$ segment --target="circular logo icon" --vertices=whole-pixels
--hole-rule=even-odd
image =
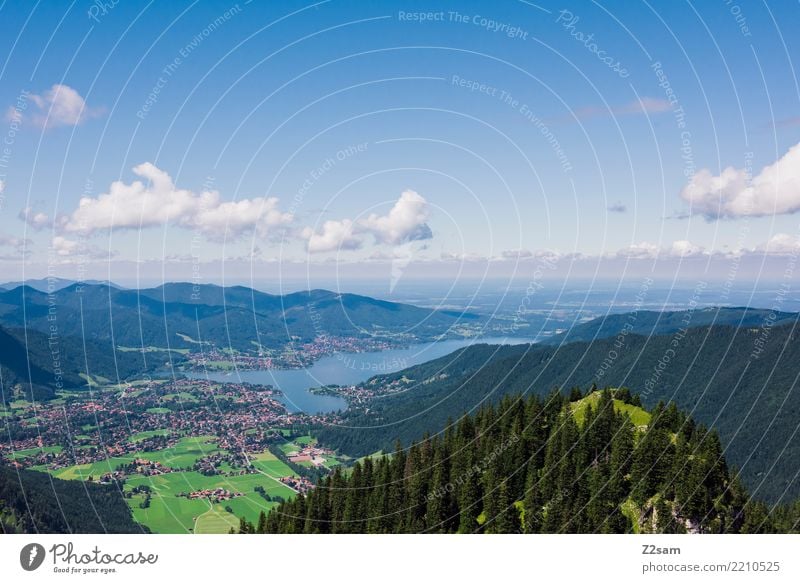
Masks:
[[[44,547],[37,543],[30,543],[23,547],[20,553],[20,563],[23,569],[27,571],[33,571],[40,567],[44,560],[46,553]]]

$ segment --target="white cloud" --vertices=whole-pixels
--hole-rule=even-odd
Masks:
[[[780,214],[789,214],[800,211],[800,143],[791,148],[784,156],[771,165],[766,167],[750,181],[748,173],[745,169],[725,168],[720,175],[714,176],[707,168],[698,172],[680,194],[683,199],[690,204],[690,212],[703,215],[708,219],[768,216]]]
[[[616,256],[620,257],[636,259],[648,259],[657,257],[660,250],[657,245],[647,242],[641,242],[639,243],[633,244],[616,252]]]
[[[14,247],[17,251],[21,251],[32,244],[31,240],[26,239],[22,239],[14,236],[4,235],[0,234],[0,247]]]
[[[277,198],[256,198],[227,202],[221,201],[219,191],[206,191],[199,193],[177,188],[168,173],[147,162],[134,167],[133,172],[145,180],[127,184],[122,181],[113,182],[108,192],[97,197],[82,197],[77,209],[59,221],[59,228],[68,233],[81,233],[89,235],[99,231],[113,229],[142,229],[170,224],[188,229],[197,230],[210,239],[218,240],[226,237],[235,238],[252,231],[262,237],[268,237],[275,228],[289,224],[293,218],[292,214],[279,212]]]
[[[490,261],[488,257],[475,253],[460,253],[443,251],[440,256],[441,261],[450,262],[483,262]]]
[[[339,221],[333,220],[325,221],[320,232],[315,232],[311,227],[306,227],[303,231],[303,236],[308,240],[307,245],[309,253],[316,253],[327,252],[337,250],[352,250],[360,248],[363,244],[362,238],[354,232],[354,224],[350,219],[346,219]]]
[[[800,237],[779,233],[772,237],[764,244],[757,247],[757,250],[770,254],[794,254],[800,252]]]
[[[513,260],[533,257],[533,253],[527,249],[511,249],[509,250],[505,250],[501,252],[502,259],[509,259]]]
[[[667,247],[662,248],[653,243],[647,242],[640,242],[619,250],[610,256],[633,259],[650,259],[675,257],[680,258],[699,255],[705,252],[703,248],[686,240],[677,240]]]
[[[50,248],[55,255],[62,258],[61,263],[84,262],[90,259],[95,260],[99,259],[108,260],[118,255],[116,251],[105,249],[79,241],[72,240],[59,235],[52,238]]]
[[[5,190],[5,182],[4,180],[0,180],[0,194],[3,194]]]
[[[686,240],[679,240],[673,242],[669,252],[670,255],[674,257],[685,257],[694,256],[702,253],[704,249]]]
[[[365,230],[373,234],[377,242],[394,245],[398,245],[410,241],[423,240],[433,238],[430,228],[426,223],[429,217],[429,211],[427,201],[415,191],[405,190],[388,214],[383,216],[372,214],[358,224]]]
[[[405,190],[386,215],[371,214],[367,218],[356,221],[347,219],[325,221],[320,232],[309,228],[304,229],[303,235],[308,241],[308,251],[312,253],[325,252],[340,249],[357,249],[363,246],[367,236],[372,235],[376,243],[395,246],[402,245],[411,241],[419,241],[432,238],[432,232],[427,223],[429,216],[428,203],[422,196],[412,190]]]
[[[51,226],[51,222],[47,214],[41,212],[37,212],[31,207],[27,207],[19,213],[18,217],[25,222],[36,231],[39,231]]]
[[[62,257],[71,255],[78,247],[78,242],[71,240],[69,240],[61,236],[57,236],[52,239],[51,247],[57,255],[62,256]]]
[[[39,127],[47,129],[62,126],[76,126],[90,118],[101,116],[105,109],[88,107],[83,97],[74,88],[61,84],[54,84],[51,88],[40,95],[32,94],[28,97],[38,110],[31,114],[31,121]],[[11,108],[9,115],[16,111]]]

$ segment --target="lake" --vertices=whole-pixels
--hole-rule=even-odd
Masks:
[[[405,348],[371,352],[349,353],[338,353],[324,357],[305,369],[280,370],[276,369],[200,372],[185,372],[187,377],[205,379],[220,382],[241,382],[253,384],[270,385],[280,390],[283,394],[280,398],[290,412],[323,413],[346,409],[348,402],[337,396],[312,394],[308,389],[329,385],[348,385],[357,384],[379,374],[391,373],[444,356],[458,349],[474,344],[513,344],[530,343],[532,339],[495,337],[476,339],[452,340],[415,344]]]

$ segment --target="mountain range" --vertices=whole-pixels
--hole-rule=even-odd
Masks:
[[[792,322],[798,319],[798,314],[794,313],[747,307],[706,307],[698,309],[671,311],[640,310],[631,312],[610,314],[591,319],[590,321],[577,324],[562,333],[543,339],[544,344],[561,344],[578,341],[589,342],[599,339],[614,337],[620,334],[635,334],[644,336],[673,334],[683,329],[705,326],[713,326],[758,327],[768,320],[773,325]]]
[[[280,295],[267,294],[249,288],[173,283],[150,289],[128,290],[105,284],[74,283],[47,293],[26,285],[0,291],[0,339],[6,348],[0,355],[0,364],[6,374],[5,385],[14,384],[28,378],[27,363],[31,364],[30,377],[31,389],[38,398],[46,398],[55,392],[54,367],[58,364],[70,389],[87,384],[76,376],[122,380],[183,362],[187,353],[215,348],[247,355],[255,355],[266,349],[279,351],[291,344],[300,345],[327,336],[404,342],[430,340],[449,333],[454,326],[480,324],[481,316],[450,311],[439,311],[352,294],[342,294],[325,290],[313,290]]]

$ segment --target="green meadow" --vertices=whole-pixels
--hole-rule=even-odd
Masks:
[[[248,521],[257,522],[260,511],[267,511],[278,503],[267,501],[254,489],[259,486],[270,496],[279,496],[287,500],[295,495],[294,491],[280,482],[278,478],[293,475],[293,471],[269,451],[249,456],[257,473],[231,476],[217,475],[206,476],[196,471],[178,471],[155,476],[132,475],[125,481],[124,492],[130,492],[138,486],[148,485],[151,490],[149,505],[143,508],[146,496],[142,493],[134,494],[127,499],[135,519],[157,533],[227,533],[231,527],[238,528],[239,518],[244,516]],[[77,465],[50,471],[57,478],[75,480],[99,479],[102,474],[113,471],[121,464],[127,464],[138,458],[153,460],[175,469],[191,467],[198,459],[221,450],[212,436],[183,437],[173,446],[163,450],[116,457],[90,464]],[[178,494],[217,488],[223,488],[243,495],[226,501],[214,503],[204,499],[191,500]],[[41,450],[35,449],[16,453],[31,455]],[[224,464],[221,471],[236,471]]]
[[[112,457],[89,464],[81,464],[49,471],[56,477],[63,479],[99,479],[102,474],[115,471],[120,464],[128,464],[139,458],[155,461],[174,469],[182,469],[193,466],[198,459],[221,450],[216,443],[216,438],[208,436],[182,438],[172,447],[157,451],[141,452],[124,456]]]
[[[134,352],[145,353],[168,352],[173,352],[184,355],[189,353],[189,348],[169,348],[152,346],[142,347],[134,347],[118,346],[117,349],[120,352]]]
[[[141,432],[131,435],[128,439],[130,442],[135,443],[143,441],[152,437],[159,436],[169,436],[171,433],[171,431],[167,429],[162,429],[158,430],[146,431]]]
[[[11,459],[29,457],[38,455],[42,453],[57,453],[61,452],[63,448],[60,446],[46,446],[48,447],[37,448],[33,448],[15,451],[10,453],[8,457]]]
[[[177,401],[198,402],[198,398],[191,393],[185,392],[181,392],[177,393],[172,393],[164,395],[161,400],[164,401]]]
[[[618,399],[614,399],[614,407],[615,411],[628,414],[632,422],[635,426],[640,427],[648,425],[651,417],[650,413],[639,407],[628,404]],[[601,391],[595,391],[583,398],[571,404],[573,413],[578,424],[583,424],[587,409],[590,404],[596,410],[598,406],[601,394]]]
[[[129,500],[136,520],[148,526],[155,533],[176,533],[195,532],[195,522],[210,511],[223,512],[229,506],[233,511],[237,527],[239,517],[243,516],[250,521],[257,521],[259,513],[277,504],[266,500],[254,489],[260,485],[269,496],[279,496],[287,499],[294,496],[294,491],[278,481],[277,477],[293,474],[289,468],[275,460],[284,467],[279,471],[274,463],[267,472],[232,476],[213,475],[206,476],[196,472],[177,472],[155,476],[135,476],[128,479],[124,490],[129,491],[137,486],[146,485],[151,488],[150,506],[142,509],[139,504],[145,499],[143,494],[136,494]],[[204,499],[191,500],[177,495],[199,490],[221,488],[244,495],[223,502],[213,503]],[[211,515],[202,520],[202,532],[227,532],[230,527],[226,521],[215,520]],[[214,524],[219,530],[211,530]]]
[[[235,515],[219,508],[220,504],[214,504],[212,508],[197,518],[195,522],[194,531],[195,534],[214,534],[224,532],[228,532],[231,528],[238,529],[239,521]]]
[[[163,450],[148,452],[142,452],[136,456],[158,462],[166,466],[176,469],[181,469],[193,466],[196,461],[201,458],[221,451],[216,442],[216,438],[212,436],[200,436],[196,437],[186,437],[182,438],[173,446]]]

